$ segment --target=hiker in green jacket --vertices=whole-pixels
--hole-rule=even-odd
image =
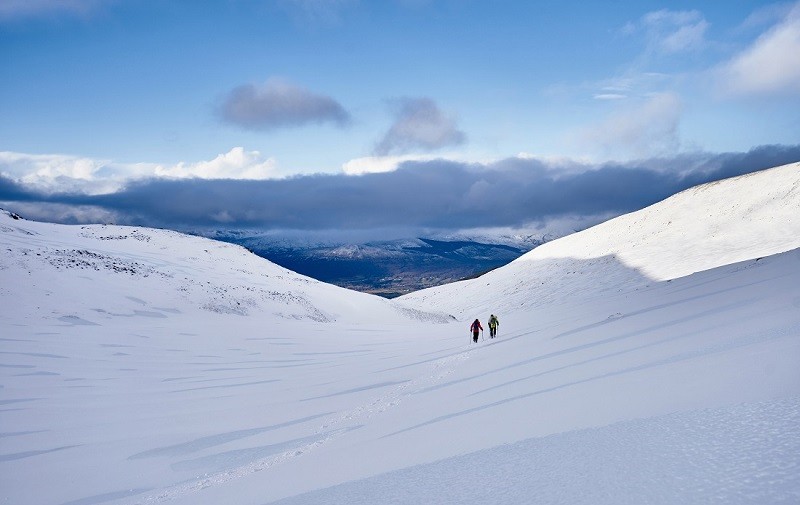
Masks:
[[[496,336],[497,332],[497,328],[499,324],[499,321],[497,317],[493,314],[492,314],[489,319],[488,324],[490,331],[490,338],[494,338]]]

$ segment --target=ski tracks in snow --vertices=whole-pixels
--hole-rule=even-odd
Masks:
[[[309,436],[285,441],[274,445],[272,449],[279,450],[279,454],[263,458],[229,469],[203,475],[190,481],[182,482],[170,487],[163,488],[148,495],[144,494],[137,496],[133,503],[147,505],[166,503],[183,498],[211,487],[225,484],[274,467],[304,456],[365,426],[369,419],[382,415],[400,406],[404,400],[421,391],[434,387],[456,371],[457,367],[465,362],[476,348],[471,347],[441,357],[421,361],[416,364],[421,367],[419,376],[405,380],[379,383],[369,387],[346,391],[329,396],[341,395],[371,389],[383,389],[382,393],[352,408],[332,414]]]

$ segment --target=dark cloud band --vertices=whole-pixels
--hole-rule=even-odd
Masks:
[[[799,146],[764,146],[745,153],[709,154],[650,160],[634,164],[609,164],[589,167],[576,164],[565,172],[562,163],[557,170],[540,160],[512,158],[486,165],[445,161],[407,162],[394,172],[358,176],[336,175],[318,175],[279,180],[251,181],[223,180],[149,180],[132,184],[117,193],[103,195],[39,194],[0,176],[0,201],[36,202],[95,207],[118,215],[121,223],[177,228],[196,227],[251,227],[266,230],[343,230],[436,228],[441,229],[459,229],[480,227],[519,226],[569,216],[615,215],[639,209],[692,186],[800,160]]]

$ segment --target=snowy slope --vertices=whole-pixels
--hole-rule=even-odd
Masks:
[[[476,317],[485,312],[527,310],[568,299],[591,298],[603,293],[628,290],[737,262],[787,251],[800,247],[800,162],[691,188],[640,211],[624,215],[583,231],[540,246],[506,266],[477,279],[420,291],[401,297],[406,302],[450,312],[464,318]]]
[[[800,490],[800,249],[789,240],[743,242],[738,237],[798,236],[796,205],[798,166],[685,192],[645,211],[653,216],[631,215],[580,234],[545,245],[554,257],[528,256],[475,281],[482,289],[465,289],[469,282],[405,299],[417,309],[410,313],[394,303],[325,286],[270,265],[235,247],[154,230],[137,229],[151,241],[132,238],[133,229],[64,227],[4,219],[0,236],[0,423],[0,499],[9,503],[60,504],[475,503],[665,504],[680,503],[798,503]],[[502,306],[499,339],[470,344],[466,321]],[[715,208],[712,196],[763,212],[718,211],[737,227],[701,220],[697,211]],[[691,263],[671,260],[666,251],[683,247],[658,238],[659,233],[695,239]],[[443,308],[465,318],[447,325],[426,312]],[[554,288],[531,281],[545,262]],[[288,293],[308,303],[268,296],[270,292]],[[658,232],[665,215],[676,229]],[[780,202],[770,204],[775,188],[783,188]],[[79,263],[66,269],[62,257]]]
[[[0,212],[0,238],[4,253],[0,263],[0,294],[10,299],[15,313],[29,317],[36,315],[77,324],[89,324],[123,315],[134,317],[163,317],[166,313],[205,312],[243,315],[270,315],[280,319],[328,322],[339,320],[379,321],[388,323],[405,322],[409,316],[438,317],[401,310],[380,299],[325,284],[282,268],[253,254],[238,246],[164,230],[115,226],[64,226],[14,219],[9,212]],[[50,313],[41,314],[38,307],[49,295],[57,299]]]

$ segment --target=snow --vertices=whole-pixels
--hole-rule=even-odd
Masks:
[[[341,485],[279,501],[281,505],[346,504],[363,502],[363,496],[392,497],[390,503],[435,503],[439,504],[488,503],[497,504],[548,503],[591,504],[604,502],[601,497],[612,497],[617,504],[672,503],[680,496],[680,503],[777,503],[800,500],[800,472],[795,455],[800,451],[800,411],[795,401],[749,404],[668,415],[536,438]],[[762,480],[751,477],[759,473],[768,474],[779,486],[764,486]],[[754,435],[753,422],[763,434]]]
[[[630,290],[657,281],[665,281],[737,262],[787,251],[800,247],[800,237],[796,234],[800,212],[800,162],[691,188],[640,211],[618,217],[594,227],[544,244],[524,255],[504,268],[475,279],[406,295],[405,300],[462,315],[490,310],[500,305],[505,311],[597,296],[600,292]],[[588,283],[583,277],[588,275],[593,278]]]
[[[392,301],[328,286],[278,267],[235,246],[161,230],[107,226],[66,226],[18,220],[0,212],[0,500],[14,504],[521,503],[798,503],[800,495],[800,168],[795,164],[686,191],[649,208],[541,246],[515,262],[478,279],[427,290]],[[485,322],[492,311],[500,317],[499,338],[472,345],[466,328],[476,316]]]

